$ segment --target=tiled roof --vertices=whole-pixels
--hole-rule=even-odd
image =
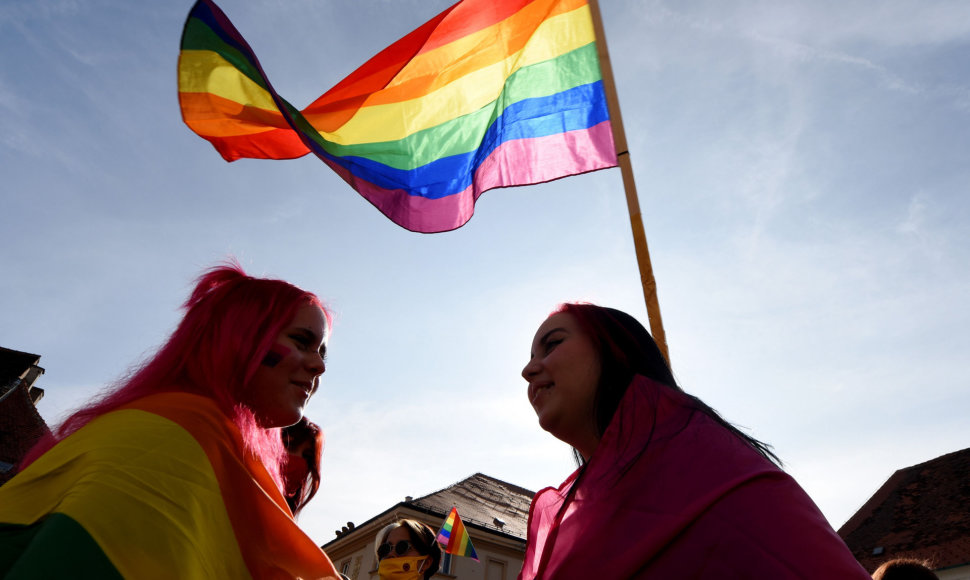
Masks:
[[[936,569],[962,565],[970,563],[970,464],[970,448],[938,457],[930,461],[896,471],[886,482],[839,530],[839,534],[862,565],[871,572],[883,562],[892,558],[907,557],[929,560]]]
[[[38,364],[40,356],[33,354],[0,347],[0,385],[5,385],[14,379],[22,377],[30,368]]]
[[[413,504],[447,515],[453,506],[457,507],[462,521],[467,525],[475,525],[504,533],[525,540],[529,508],[534,492],[477,472],[469,477],[434,493],[412,500]]]

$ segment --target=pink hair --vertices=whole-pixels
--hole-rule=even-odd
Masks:
[[[260,458],[277,483],[281,484],[280,470],[285,454],[278,430],[259,427],[252,409],[240,404],[241,396],[249,387],[249,382],[281,331],[292,319],[299,307],[309,304],[321,307],[330,328],[333,316],[316,296],[282,280],[249,277],[237,262],[231,261],[226,264],[209,269],[198,278],[194,291],[184,305],[185,315],[170,338],[156,353],[128,376],[67,418],[54,432],[53,436],[40,440],[23,461],[23,466],[28,465],[59,441],[98,417],[145,396],[162,392],[186,392],[205,396],[213,400],[239,428],[246,446]]]

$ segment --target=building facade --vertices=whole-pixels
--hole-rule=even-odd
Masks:
[[[44,391],[34,386],[36,379],[45,372],[39,365],[41,356],[0,347],[0,486],[16,474],[17,467],[26,453],[41,437],[50,432],[48,426],[36,409],[36,403],[42,398]]]

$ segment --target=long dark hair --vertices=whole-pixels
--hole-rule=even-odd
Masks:
[[[555,313],[564,313],[572,315],[580,328],[591,340],[599,355],[601,372],[594,400],[594,413],[597,435],[601,437],[609,425],[634,376],[638,374],[685,394],[695,410],[708,416],[770,461],[780,466],[781,462],[768,445],[742,432],[736,427],[722,418],[715,410],[696,397],[686,393],[678,386],[666,361],[651,335],[635,318],[624,312],[611,308],[584,303],[564,303],[559,306]],[[584,463],[582,456],[576,451],[575,456],[580,464]]]
[[[302,457],[306,462],[308,467],[306,478],[299,482],[299,486],[295,494],[290,495],[289,488],[298,482],[287,481],[285,475],[283,489],[285,498],[292,512],[296,516],[316,494],[319,488],[321,480],[321,460],[324,443],[324,436],[320,427],[303,416],[298,422],[281,430],[282,441],[285,449],[289,451],[297,449],[305,443],[309,443],[308,447],[303,453]],[[288,457],[288,461],[293,459]]]

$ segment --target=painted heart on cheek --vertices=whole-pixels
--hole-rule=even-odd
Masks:
[[[271,368],[276,366],[290,353],[292,349],[277,343],[272,346],[262,361],[261,365]]]

